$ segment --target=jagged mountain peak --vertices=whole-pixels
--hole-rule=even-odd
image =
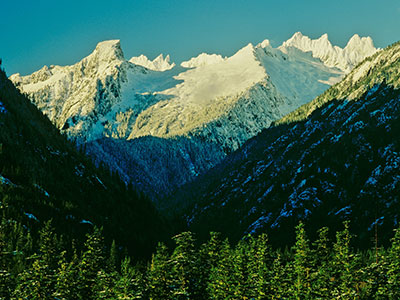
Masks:
[[[258,44],[256,47],[267,48],[271,47],[271,44],[269,39],[265,39],[265,40]]]
[[[288,122],[301,121],[305,120],[312,112],[328,102],[337,99],[345,100],[347,101],[361,98],[365,93],[384,83],[391,86],[397,90],[400,86],[400,43],[396,43],[391,46],[377,52],[373,55],[367,58],[350,72],[343,80],[310,102],[302,106],[298,109],[288,114],[276,123],[279,124],[284,124]]]
[[[239,60],[239,61],[244,59],[246,60],[250,58],[252,59],[255,58],[255,48],[253,44],[251,43],[249,43],[238,51],[231,57],[229,59],[235,60]]]
[[[322,41],[328,40],[329,42],[329,37],[327,33],[323,33],[325,34],[322,34],[320,38],[317,40],[324,40]]]
[[[362,61],[366,57],[374,54],[377,50],[374,46],[372,39],[369,37],[361,37],[356,33],[348,42],[345,48],[342,48],[338,46],[333,46],[329,39],[328,34],[324,34],[317,39],[312,39],[304,35],[300,32],[296,32],[291,38],[286,41],[278,48],[285,52],[286,52],[288,47],[294,47],[306,52],[312,52],[313,57],[321,59],[328,67],[335,67],[347,73],[356,65]]]
[[[107,40],[109,41],[104,41],[97,44],[96,48],[92,54],[91,55],[91,56],[95,56],[102,60],[116,59],[119,60],[125,60],[123,50],[122,52],[121,44],[120,40]]]
[[[306,52],[312,51],[314,55],[321,52],[332,51],[333,47],[329,39],[328,34],[323,34],[317,39],[312,39],[305,35],[300,32],[296,32],[291,38],[286,41],[281,45],[280,50],[289,47],[294,47]]]
[[[375,50],[374,44],[372,38],[368,36],[369,37],[361,37],[357,34],[356,34],[351,37],[346,46],[344,49],[348,51],[351,51],[356,50],[360,51],[360,50],[366,53]]]
[[[166,54],[165,59],[163,54],[158,55],[154,60],[151,60],[146,56],[142,54],[142,55],[135,57],[133,57],[128,61],[134,64],[139,65],[151,70],[158,71],[164,71],[172,69],[175,65],[175,63],[171,63],[170,60],[170,56]]]

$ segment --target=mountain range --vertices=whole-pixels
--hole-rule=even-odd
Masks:
[[[361,246],[371,247],[371,240],[378,239],[380,243],[388,243],[394,227],[398,227],[400,204],[399,194],[400,182],[399,172],[400,156],[400,146],[398,137],[400,130],[400,92],[400,44],[397,43],[367,58],[357,66],[341,81],[308,103],[275,122],[261,133],[247,142],[237,151],[228,156],[219,166],[206,173],[171,197],[169,210],[180,206],[180,213],[186,212],[186,220],[190,229],[203,235],[210,230],[224,232],[233,240],[237,240],[250,233],[268,232],[272,241],[280,246],[294,239],[290,229],[301,220],[315,231],[324,225],[336,230],[344,220],[352,220],[351,226]]]
[[[270,124],[314,98],[339,81],[357,64],[377,51],[371,39],[354,35],[343,49],[330,43],[326,34],[315,40],[298,33],[277,48],[273,48],[267,39],[256,46],[249,44],[230,57],[203,53],[177,66],[162,54],[152,61],[143,55],[126,60],[118,39],[99,43],[93,53],[71,66],[46,66],[30,75],[24,76],[17,74],[9,76],[13,83],[63,132],[71,139],[84,146],[87,152],[92,155],[98,164],[105,163],[120,174],[126,182],[130,182],[156,199],[160,198],[202,174],[219,163],[230,153],[236,150]]]
[[[319,83],[327,85],[341,79],[312,100],[271,122],[256,135],[235,145],[222,143],[223,131],[220,140],[212,142],[212,137],[196,131],[168,136],[148,135],[130,138],[107,137],[105,121],[103,129],[80,116],[58,129],[35,105],[33,94],[28,98],[19,91],[0,69],[0,298],[9,299],[209,299],[298,298],[317,299],[398,299],[400,239],[399,221],[400,155],[400,41],[357,62],[372,40],[354,36],[343,50],[329,45],[326,35],[314,41],[297,34],[285,44],[298,44],[257,53],[268,46],[268,42],[239,51],[241,64],[250,68],[243,79],[248,79],[259,71],[248,57],[248,50],[265,71],[265,95],[280,95],[285,102],[299,81],[311,87],[315,82],[301,72],[286,73],[283,67],[287,61],[303,70],[309,64],[334,70],[335,78],[319,79]],[[201,77],[199,69],[232,62],[229,57],[201,55],[177,66],[161,55],[153,61],[139,57],[117,66],[117,76],[131,72],[156,72],[157,76],[182,69],[173,79],[183,76],[185,80],[169,89],[185,90],[199,83],[188,80],[189,76]],[[128,181],[143,174],[157,174],[153,180],[135,182],[165,190],[175,186],[179,188],[158,202],[158,209],[139,191],[124,183],[115,171],[130,170]],[[240,106],[233,106],[237,114],[247,125],[249,111],[257,112],[257,106],[248,108],[245,103],[258,103],[260,94],[249,91]],[[116,102],[108,107],[108,96],[100,95],[95,102],[97,109],[111,110],[122,100],[118,85],[110,90]],[[72,100],[87,101],[80,111],[90,112],[90,98],[79,98],[79,90],[66,105],[71,110],[78,109]],[[69,89],[59,90],[49,74],[47,95],[68,93]],[[272,51],[283,56],[274,73],[273,64],[264,65]],[[92,82],[85,77],[80,84],[81,90],[90,91]],[[77,66],[84,74],[94,61],[84,59],[83,65]],[[99,76],[116,70],[105,67],[96,71]],[[278,87],[279,76],[294,77]],[[177,92],[164,101],[179,102]],[[250,90],[260,88],[262,82],[252,83]],[[117,50],[116,42],[106,42],[107,46]],[[105,82],[111,86],[114,81],[107,74]],[[101,94],[103,83],[99,79],[96,84]],[[106,118],[93,113],[91,120]],[[94,165],[87,153],[95,157],[98,166]],[[223,77],[223,66],[215,71]],[[360,45],[359,54],[353,51],[355,45]],[[211,80],[204,77],[203,81],[212,86]],[[171,234],[174,248],[167,242]],[[228,121],[221,128],[230,129]],[[22,79],[15,75],[23,89]],[[225,89],[221,82],[217,91]],[[54,102],[54,114],[59,107]],[[211,100],[205,105],[214,107]],[[314,46],[315,52],[306,51]]]

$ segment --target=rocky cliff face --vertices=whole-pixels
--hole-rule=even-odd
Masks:
[[[98,44],[94,52],[73,66],[54,66],[46,67],[28,76],[13,75],[9,78],[43,111],[58,128],[80,143],[91,143],[99,139],[133,140],[142,137],[151,136],[163,139],[183,137],[187,139],[196,139],[219,147],[225,153],[231,152],[279,118],[315,97],[341,78],[350,65],[342,69],[333,67],[317,56],[314,47],[309,54],[289,40],[278,49],[272,48],[267,40],[256,46],[250,44],[228,58],[212,55],[201,55],[177,67],[169,62],[169,55],[165,59],[161,56],[152,61],[142,56],[126,60],[121,49],[119,41],[107,41]],[[364,53],[364,43],[351,43],[351,50],[356,53],[354,62],[361,59],[371,52]],[[196,161],[196,163],[212,166],[220,161],[221,155],[218,149],[212,164]],[[126,174],[130,172],[122,167],[118,169]],[[163,160],[168,159],[162,155],[158,159]],[[198,165],[198,170],[204,170],[203,166]]]

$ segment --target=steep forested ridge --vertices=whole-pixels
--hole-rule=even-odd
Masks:
[[[171,201],[190,207],[187,211],[187,221],[192,231],[199,232],[202,238],[211,230],[221,231],[236,241],[248,233],[267,232],[278,245],[292,241],[294,237],[289,231],[299,220],[303,220],[315,230],[327,224],[334,229],[344,220],[354,220],[354,230],[361,245],[367,248],[374,233],[374,223],[378,224],[380,240],[387,243],[393,228],[397,226],[400,208],[399,194],[400,182],[399,174],[400,152],[399,134],[400,128],[400,44],[397,43],[377,53],[360,64],[342,81],[314,100],[288,115],[247,143],[238,151],[230,156],[220,165],[171,197]]]
[[[23,231],[33,236],[37,235],[37,229],[46,221],[50,219],[58,234],[62,234],[68,243],[73,239],[84,240],[86,234],[95,225],[104,227],[104,234],[107,240],[115,239],[120,246],[127,247],[130,252],[142,257],[149,253],[157,241],[163,238],[167,231],[167,227],[149,200],[125,185],[116,174],[111,174],[106,168],[96,168],[93,163],[62,135],[58,131],[51,123],[26,97],[22,95],[7,78],[5,73],[1,70],[0,75],[0,199],[3,212],[2,221],[9,220],[24,227]]]

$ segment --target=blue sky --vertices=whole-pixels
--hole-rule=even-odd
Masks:
[[[172,60],[178,63],[202,52],[230,55],[250,42],[256,44],[267,38],[276,46],[298,31],[313,38],[327,32],[332,43],[343,47],[354,33],[371,36],[378,47],[384,47],[400,39],[400,0],[347,0],[323,1],[305,0],[301,1],[281,0],[132,0],[61,1],[47,0],[25,0],[1,2],[0,33],[0,54],[8,75],[18,72],[28,74],[46,65],[56,64],[63,65],[75,63],[90,53],[99,41],[110,39],[120,39],[126,58],[142,54],[152,58],[161,53],[170,54]]]

